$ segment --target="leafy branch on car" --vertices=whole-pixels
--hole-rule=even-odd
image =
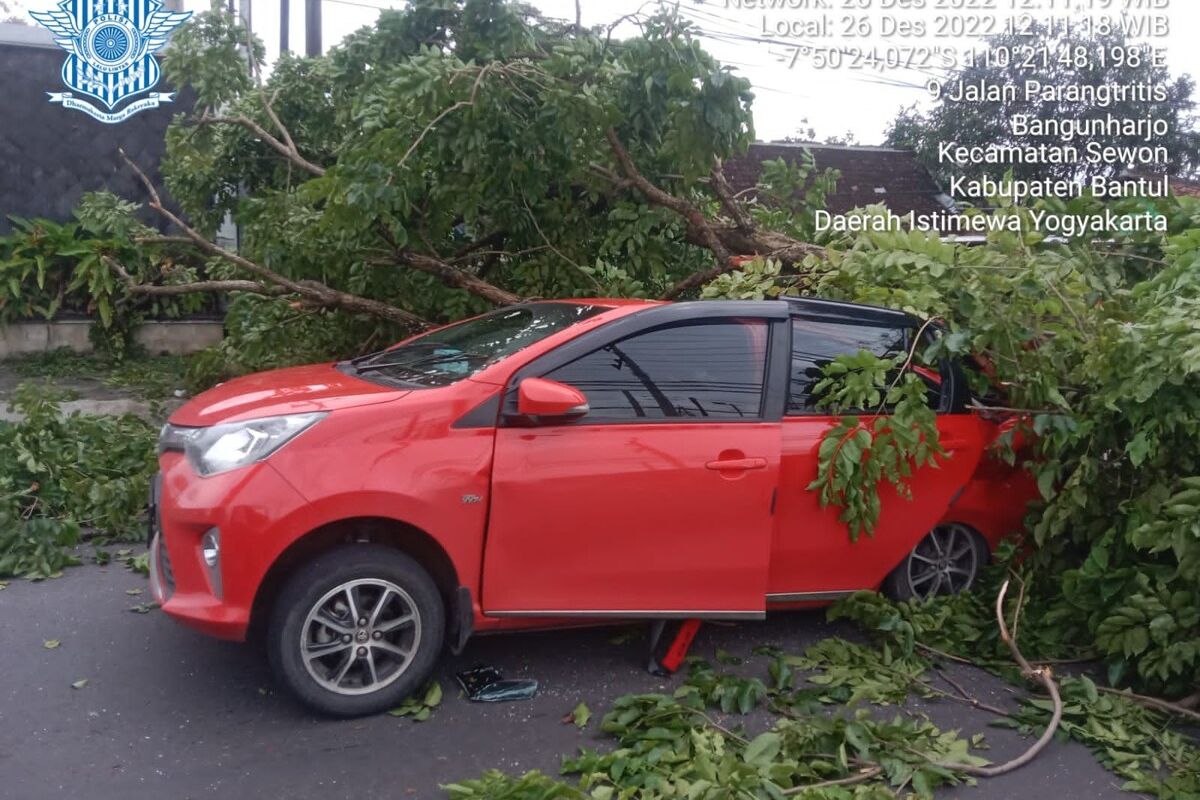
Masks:
[[[818,492],[822,505],[841,508],[840,519],[846,523],[851,540],[873,532],[881,510],[879,490],[881,480],[891,484],[902,497],[913,496],[907,482],[917,468],[936,465],[945,452],[940,445],[935,412],[928,406],[927,388],[919,377],[907,371],[911,361],[877,356],[865,350],[852,355],[838,356],[823,368],[823,376],[813,389],[819,405],[842,417],[823,435],[817,455],[817,475],[808,488]],[[875,409],[875,413],[863,412],[845,413],[853,409]],[[888,407],[890,414],[878,413]]]

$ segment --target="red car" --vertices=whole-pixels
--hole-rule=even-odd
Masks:
[[[1026,501],[1036,493],[1027,474],[984,455],[999,427],[970,410],[964,371],[951,361],[922,370],[937,408],[940,439],[949,457],[915,472],[911,502],[881,487],[882,510],[874,536],[851,542],[835,508],[822,509],[808,485],[815,477],[817,446],[835,419],[814,407],[811,392],[824,362],[843,352],[906,353],[922,322],[903,312],[813,299],[664,303],[592,299],[519,304],[417,336],[388,350],[350,361],[243,376],[199,395],[173,415],[160,436],[160,473],[152,493],[151,583],[165,613],[206,633],[235,641],[261,630],[278,677],[303,701],[324,712],[348,717],[391,707],[425,681],[445,644],[457,651],[472,633],[604,619],[758,619],[770,609],[826,603],[857,590],[882,588],[901,598],[966,590],[999,538],[1019,528]]]

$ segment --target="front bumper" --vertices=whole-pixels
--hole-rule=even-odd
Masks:
[[[151,489],[149,566],[151,593],[164,612],[181,623],[217,638],[240,641],[246,638],[256,594],[269,567],[290,542],[285,518],[304,505],[304,500],[267,462],[259,463],[215,477],[199,477],[180,454],[164,453],[160,459],[161,472]],[[206,564],[201,551],[204,534],[215,527],[220,530],[221,552],[215,568]]]

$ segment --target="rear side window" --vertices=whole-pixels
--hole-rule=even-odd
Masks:
[[[732,421],[761,418],[768,332],[765,320],[720,320],[666,327],[644,332],[606,346],[546,374],[546,378],[574,386],[587,396],[590,410],[583,423],[661,420]]]
[[[839,355],[852,354],[865,350],[881,357],[889,357],[907,353],[908,328],[869,326],[861,323],[839,322],[794,318],[792,322],[792,353],[787,414],[804,414],[818,411],[812,391],[822,377],[822,369]]]

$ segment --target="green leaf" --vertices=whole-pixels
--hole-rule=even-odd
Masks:
[[[782,746],[782,739],[778,733],[766,732],[752,739],[743,751],[743,759],[747,764],[764,765],[769,764],[779,753]]]

